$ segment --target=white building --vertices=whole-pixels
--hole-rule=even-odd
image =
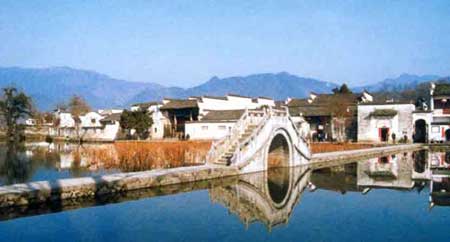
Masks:
[[[357,109],[358,117],[358,142],[385,142],[392,141],[393,135],[395,135],[397,141],[403,138],[404,139],[412,140],[413,130],[413,113],[415,110],[415,105],[408,103],[394,103],[387,102],[383,103],[379,103],[359,104]]]
[[[422,123],[424,122],[426,131],[428,134],[428,141],[435,142],[445,142],[450,141],[450,84],[442,83],[436,84],[432,82],[430,90],[430,112],[423,116]]]
[[[164,116],[160,109],[163,105],[163,103],[161,102],[149,102],[145,103],[141,103],[132,105],[130,109],[132,111],[145,110],[148,112],[152,119],[153,123],[151,127],[149,128],[150,138],[153,139],[160,139],[164,138],[164,130],[165,126],[169,124],[169,120]]]
[[[241,116],[246,111],[241,109],[239,110],[230,110],[210,111],[199,121],[186,122],[185,126],[186,134],[190,139],[219,139],[227,135],[236,122]]]
[[[266,106],[276,107],[273,99],[262,97],[254,98],[230,94],[224,97],[203,96],[201,97],[191,97],[187,99],[164,99],[163,104],[159,109],[165,117],[164,137],[188,137],[191,139],[216,139],[222,137],[227,134],[229,130],[240,117],[245,109],[257,109]]]
[[[98,112],[91,112],[75,117],[70,113],[58,110],[54,113],[56,122],[49,132],[50,135],[58,138],[71,139],[90,141],[113,141],[115,140],[120,129],[120,124],[119,124],[121,112],[101,112],[106,115],[102,115]]]

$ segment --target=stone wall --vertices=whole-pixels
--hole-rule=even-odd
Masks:
[[[70,199],[74,199],[82,197],[95,197],[103,195],[123,192],[132,190],[176,184],[205,180],[223,177],[233,176],[238,174],[238,170],[228,167],[208,165],[199,166],[185,167],[138,172],[122,173],[93,177],[75,178],[52,181],[44,181],[13,185],[0,187],[0,207],[17,206],[22,206]]]

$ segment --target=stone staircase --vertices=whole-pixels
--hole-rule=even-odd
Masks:
[[[245,130],[243,134],[239,136],[238,141],[238,143],[234,143],[227,147],[226,151],[217,159],[213,161],[214,164],[225,165],[229,165],[231,164],[231,160],[236,151],[237,145],[240,144],[249,138],[257,126],[258,125],[248,125]]]
[[[293,150],[290,165],[295,165],[304,164],[310,160],[310,152],[306,141],[290,116],[288,110],[276,109],[269,106],[261,109],[246,110],[227,135],[221,139],[213,142],[209,151],[206,157],[206,163],[225,166],[233,166],[244,172],[251,172],[260,171],[266,168],[265,154],[270,146],[274,136],[281,133],[290,141],[290,149]]]
[[[217,141],[213,142],[212,146],[207,156],[207,163],[213,164],[226,165],[230,165],[234,156],[238,153],[241,146],[244,143],[250,138],[259,125],[264,125],[260,123],[269,115],[265,110],[245,110],[245,111],[239,120],[235,124],[230,132],[230,134]]]

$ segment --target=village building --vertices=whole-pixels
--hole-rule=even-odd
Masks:
[[[450,142],[450,84],[444,83],[432,83],[430,87],[430,94],[429,105],[425,102],[417,103],[411,100],[396,101],[392,100],[387,100],[370,103],[362,103],[358,105],[358,141],[383,142],[393,142],[393,136],[398,140],[421,143],[434,142]]]
[[[77,116],[73,116],[71,113],[60,110],[56,110],[54,114],[55,122],[49,131],[49,135],[58,138],[91,141],[113,141],[115,140],[120,129],[120,124],[119,124],[121,112],[106,112],[102,111],[96,112],[89,112],[83,115]],[[99,113],[105,114],[103,116]]]
[[[428,133],[428,141],[433,142],[446,142],[450,141],[450,84],[446,83],[432,83],[430,90],[430,112],[422,119],[425,124],[425,129]]]
[[[222,137],[227,134],[229,130],[240,117],[245,109],[257,109],[263,107],[275,107],[275,101],[269,98],[261,97],[254,98],[231,94],[226,95],[228,96],[222,97],[205,96],[197,97],[191,97],[187,99],[164,99],[160,110],[167,120],[164,130],[164,137],[179,137],[194,139],[216,139]]]
[[[387,142],[401,139],[405,140],[412,140],[413,132],[413,114],[415,110],[415,105],[408,102],[376,102],[372,103],[359,104],[357,108],[358,118],[357,120],[358,124],[358,142]]]
[[[300,99],[294,99],[288,98],[285,103],[289,109],[290,115],[295,119],[305,120],[309,125],[309,133],[307,136],[314,141],[355,140],[357,131],[357,118],[356,109],[358,103],[367,103],[373,101],[373,96],[369,93],[365,91],[357,94],[351,93],[319,94],[311,93],[308,98]]]
[[[197,121],[199,117],[199,110],[198,103],[197,99],[163,99],[163,105],[159,108],[163,114],[169,121],[165,126],[163,132],[165,138],[172,138],[170,137],[182,138],[185,133],[185,123],[189,121]]]
[[[165,117],[160,109],[163,105],[163,102],[144,102],[146,103],[141,103],[135,104],[131,106],[131,111],[146,110],[151,117],[153,122],[150,128],[149,129],[149,137],[152,139],[160,139],[164,138],[164,129],[168,124],[169,126],[169,119]]]
[[[199,121],[188,122],[185,124],[186,134],[190,139],[219,139],[227,135],[230,131],[234,125],[240,118],[246,110],[241,109],[239,110],[230,110],[210,111]]]

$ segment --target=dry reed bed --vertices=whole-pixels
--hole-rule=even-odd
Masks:
[[[107,169],[119,169],[126,172],[148,170],[160,168],[169,168],[202,164],[204,162],[206,155],[210,148],[212,142],[206,141],[175,141],[173,142],[124,142],[116,143],[112,145],[103,147],[94,147],[83,150],[84,155],[87,155],[90,165],[98,165]]]

